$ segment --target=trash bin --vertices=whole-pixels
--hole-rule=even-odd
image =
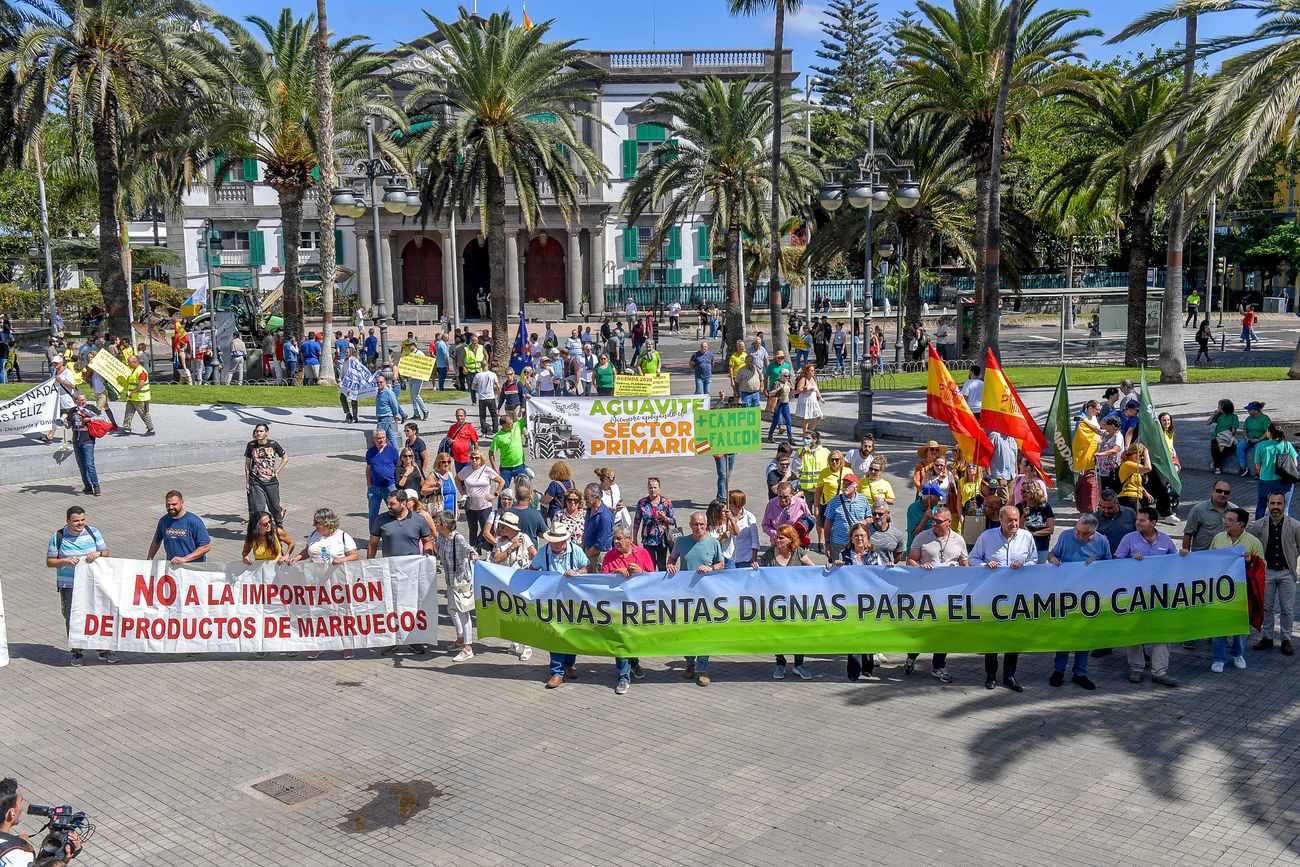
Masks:
[[[1263,299],[1263,312],[1268,313],[1284,313],[1286,300],[1284,297],[1267,297]]]

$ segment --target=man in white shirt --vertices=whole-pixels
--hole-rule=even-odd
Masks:
[[[991,569],[1006,567],[1017,569],[1038,563],[1036,543],[1032,534],[1020,527],[1021,512],[1014,506],[1004,506],[999,513],[1000,526],[986,531],[980,535],[968,558],[971,566],[984,566]],[[1003,658],[1003,684],[1012,691],[1023,692],[1015,677],[1019,653],[1004,653]],[[997,654],[985,654],[986,689],[994,689],[996,685],[998,666]]]
[[[625,316],[626,314],[629,330],[635,323],[638,311],[637,306],[631,297],[628,297],[625,308]]]
[[[979,365],[971,365],[967,380],[960,388],[960,392],[978,420],[980,416],[984,386],[981,376],[981,369]]]
[[[498,429],[497,414],[497,407],[500,385],[498,375],[488,367],[474,375],[472,385],[478,404],[480,419],[480,432],[485,433],[493,433]]]

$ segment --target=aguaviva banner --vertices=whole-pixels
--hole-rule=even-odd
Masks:
[[[201,652],[230,653],[350,649],[436,641],[438,608],[435,560],[425,556],[365,559],[333,566],[311,563],[257,565],[202,563],[173,566],[165,561],[146,561],[104,557],[77,566],[69,642],[73,648],[154,653]]]
[[[573,576],[476,564],[478,627],[483,636],[497,636],[552,651],[624,657],[723,654],[894,652],[1025,652],[1091,649],[1249,632],[1244,560],[1239,548],[1188,555],[1016,569],[843,567],[748,568],[711,572],[647,573],[628,580],[606,575]]]
[[[44,433],[53,427],[58,411],[59,402],[58,397],[59,388],[51,378],[4,403],[0,403],[0,435],[18,435],[32,433]]]
[[[579,397],[529,398],[527,411],[530,439],[530,457],[541,460],[593,458],[598,459],[695,455],[695,411],[709,409],[709,395],[686,397]]]

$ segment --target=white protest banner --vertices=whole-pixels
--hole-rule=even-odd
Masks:
[[[530,438],[530,457],[537,459],[626,458],[654,456],[695,456],[695,411],[710,409],[708,394],[688,397],[581,397],[529,398],[527,413]]]
[[[9,657],[7,647],[7,637],[4,611],[2,590],[0,590],[0,667],[6,666],[9,662]]]
[[[366,365],[354,356],[346,359],[338,378],[338,388],[341,394],[345,395],[349,400],[359,400],[376,396],[377,392],[377,372],[370,371]]]
[[[52,378],[0,405],[0,435],[16,435],[47,432],[53,425],[58,412],[59,401],[58,396],[59,389]]]
[[[165,561],[145,561],[105,557],[77,565],[69,641],[72,648],[152,653],[236,653],[350,649],[436,642],[438,611],[436,560],[421,555],[353,561],[333,566],[309,562],[289,564],[198,563],[174,566]]]

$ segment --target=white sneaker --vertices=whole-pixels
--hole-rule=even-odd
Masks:
[[[874,664],[878,667],[886,665],[889,663],[889,659],[887,655],[882,653],[877,653],[874,657]]]
[[[1222,673],[1225,668],[1225,663],[1218,661],[1214,661],[1211,666],[1211,671],[1214,673]]]
[[[510,646],[510,650],[511,654],[518,656],[522,655],[522,647],[519,643],[512,642]]]
[[[461,662],[473,658],[474,654],[472,648],[465,646],[458,655],[453,658],[453,662]]]
[[[1244,670],[1248,666],[1244,656],[1235,656],[1231,658],[1235,668]]]
[[[531,647],[524,646],[522,651],[519,655],[520,661],[526,661],[530,659],[533,655],[533,651]]]

